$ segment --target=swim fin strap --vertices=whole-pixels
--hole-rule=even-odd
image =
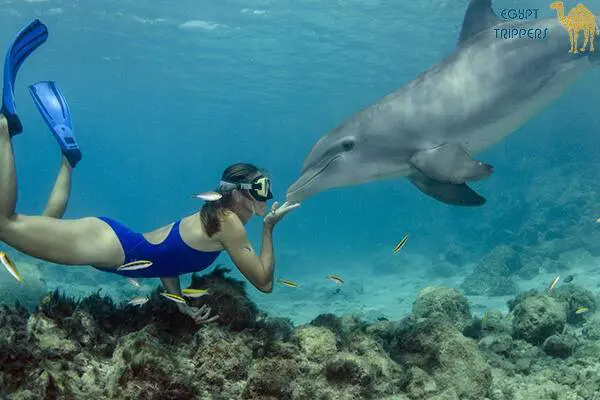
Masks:
[[[82,154],[73,133],[71,115],[66,101],[55,81],[42,81],[29,86],[29,90],[44,120],[60,146],[62,152],[72,167],[75,167],[78,162],[82,159]]]
[[[2,105],[0,113],[4,115],[8,122],[9,134],[12,136],[20,133],[24,130],[22,124],[16,112],[14,94],[14,88],[17,72],[27,57],[41,45],[45,42],[48,36],[48,31],[46,26],[37,19],[36,19],[18,33],[7,51],[4,62],[2,101]]]

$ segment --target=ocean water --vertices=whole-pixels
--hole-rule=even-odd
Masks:
[[[14,140],[19,190],[18,211],[29,215],[41,212],[58,169],[60,152],[27,93],[27,85],[40,80],[56,80],[69,102],[83,159],[73,173],[73,189],[65,219],[107,214],[140,231],[148,231],[200,209],[201,203],[190,195],[214,188],[227,164],[250,161],[271,172],[276,200],[284,201],[286,189],[296,179],[308,150],[323,134],[363,108],[399,88],[454,50],[467,2],[363,0],[325,2],[317,1],[118,1],[0,0],[0,39],[5,47],[21,27],[37,17],[49,27],[49,40],[29,58],[20,71],[16,91],[17,106],[26,131]],[[292,279],[301,285],[297,290],[279,285],[268,296],[247,285],[253,299],[269,311],[302,323],[322,312],[357,312],[367,316],[399,317],[409,310],[415,294],[424,286],[441,282],[456,288],[477,261],[499,244],[516,244],[511,234],[535,213],[536,199],[556,183],[538,181],[564,165],[570,176],[558,176],[566,181],[594,173],[600,164],[599,118],[600,94],[600,69],[591,70],[562,96],[498,145],[477,156],[495,167],[495,173],[475,186],[489,201],[481,208],[450,207],[423,195],[402,178],[327,191],[310,198],[283,220],[275,230],[276,278]],[[47,284],[77,294],[96,292],[99,287],[117,297],[130,295],[132,290],[119,278],[84,267],[69,267],[68,279],[62,277],[64,266],[46,266]],[[442,278],[423,273],[451,244],[462,247],[467,264],[456,276]],[[250,238],[259,249],[261,224],[257,217],[248,226]],[[326,276],[332,272],[346,278],[346,285],[340,294]],[[411,237],[402,252],[392,256],[391,249],[406,231]],[[528,0],[527,5],[552,17],[546,1]],[[521,1],[495,1],[494,8],[523,6]],[[541,288],[548,283],[545,275],[523,285]],[[545,216],[543,229],[550,229],[560,210]],[[587,1],[587,6],[599,15],[600,2]],[[232,266],[225,253],[217,261]],[[479,299],[500,306],[501,299]],[[600,210],[579,211],[600,216]]]

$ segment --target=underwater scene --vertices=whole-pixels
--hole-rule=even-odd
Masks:
[[[0,137],[0,400],[54,399],[469,400],[600,400],[600,1],[506,0],[334,0],[113,1],[1,0],[0,54],[3,58]]]

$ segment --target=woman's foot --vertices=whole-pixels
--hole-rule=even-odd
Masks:
[[[20,120],[17,115],[14,100],[14,86],[18,70],[29,55],[35,51],[39,46],[45,42],[48,36],[48,32],[45,25],[36,19],[17,33],[6,54],[4,66],[3,77],[2,105],[0,111],[7,119],[9,134],[13,136],[22,132],[23,128]]]
[[[69,162],[70,166],[73,167],[81,160],[82,154],[74,135],[70,111],[66,100],[55,81],[41,81],[29,87],[30,92],[43,118],[59,145],[64,156]]]

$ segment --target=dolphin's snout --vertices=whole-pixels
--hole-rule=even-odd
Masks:
[[[295,202],[299,202],[301,200],[301,196],[299,196],[299,190],[301,186],[303,181],[303,177],[302,176],[297,180],[287,189],[286,194],[286,200],[291,203]]]

